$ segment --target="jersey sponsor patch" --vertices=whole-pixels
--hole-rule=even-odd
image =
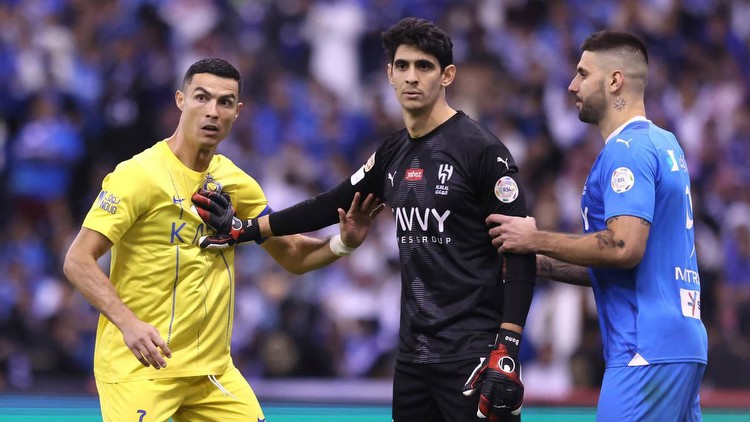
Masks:
[[[365,166],[363,166],[349,178],[352,185],[355,185],[365,177]]]
[[[369,172],[373,167],[375,163],[375,153],[373,153],[369,158],[364,167],[364,172]]]
[[[699,291],[684,289],[680,289],[681,304],[682,312],[683,316],[688,317],[699,319],[701,318],[700,305],[700,293]]]
[[[517,198],[519,194],[519,190],[517,185],[513,178],[509,176],[505,176],[497,180],[494,190],[495,195],[501,202],[505,203],[509,203],[513,202]]]
[[[420,168],[411,168],[407,170],[406,171],[404,179],[404,180],[411,181],[418,181],[423,179],[423,176],[424,170]]]
[[[612,175],[611,180],[611,184],[612,190],[616,193],[623,193],[629,191],[634,185],[635,180],[634,175],[630,169],[626,167],[620,167],[615,169]]]
[[[116,214],[118,205],[121,199],[107,190],[102,190],[98,196],[97,201],[98,206],[103,210],[111,214]]]

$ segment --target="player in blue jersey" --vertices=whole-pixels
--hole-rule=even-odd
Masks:
[[[580,236],[536,230],[534,218],[520,218],[494,214],[487,219],[494,245],[501,252],[538,253],[538,276],[594,287],[606,364],[597,412],[597,421],[700,421],[699,387],[707,362],[707,334],[700,318],[700,283],[695,250],[690,181],[684,154],[673,134],[656,126],[645,117],[644,95],[648,70],[647,52],[639,39],[625,32],[603,31],[592,35],[581,45],[582,53],[575,76],[568,88],[575,98],[580,120],[598,126],[605,143],[584,184],[581,206],[585,234]]]

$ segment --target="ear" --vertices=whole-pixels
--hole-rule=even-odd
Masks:
[[[450,64],[443,70],[442,74],[442,78],[441,85],[445,87],[449,86],[454,81],[456,74],[457,70],[456,65]]]
[[[244,103],[240,102],[237,104],[237,108],[233,121],[236,121],[244,105]]]
[[[609,82],[609,89],[610,93],[616,93],[622,88],[624,80],[624,76],[622,71],[618,70],[614,70],[611,74]]]
[[[175,102],[178,108],[182,111],[184,106],[185,98],[185,96],[183,92],[179,90],[178,89],[175,93]]]
[[[392,63],[389,63],[388,62],[386,72],[387,70],[387,75],[389,82],[392,86],[394,85],[393,78],[393,68]]]

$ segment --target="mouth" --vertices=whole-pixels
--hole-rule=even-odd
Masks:
[[[219,132],[219,130],[218,126],[210,124],[201,127],[201,131],[205,133],[211,134],[215,134]]]
[[[421,96],[421,92],[413,90],[408,90],[403,92],[403,96],[404,96],[411,99]]]

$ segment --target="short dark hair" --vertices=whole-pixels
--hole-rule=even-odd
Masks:
[[[242,85],[241,76],[238,70],[228,62],[219,58],[204,58],[191,65],[186,72],[183,79],[183,88],[191,83],[193,75],[204,73],[211,74],[220,77],[234,79],[238,84],[238,94],[242,92]]]
[[[389,58],[391,63],[393,63],[397,48],[402,45],[406,45],[413,46],[436,57],[442,70],[449,65],[453,64],[452,41],[449,35],[443,30],[431,22],[423,19],[411,17],[407,17],[402,19],[381,35],[383,46]]]
[[[603,30],[594,33],[587,38],[581,45],[581,50],[594,52],[621,49],[633,54],[634,58],[638,59],[640,55],[647,66],[648,62],[648,55],[645,46],[641,40],[633,34],[623,31]]]

